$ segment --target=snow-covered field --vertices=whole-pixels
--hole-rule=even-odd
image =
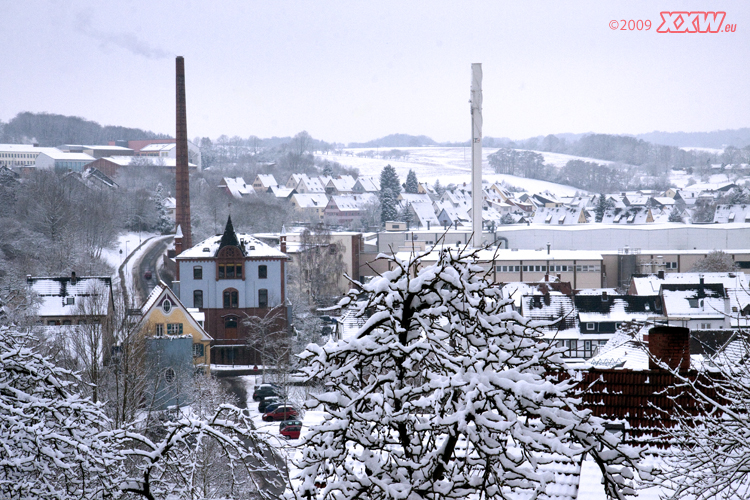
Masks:
[[[405,182],[409,169],[414,170],[419,181],[432,184],[438,179],[443,186],[453,183],[457,185],[471,184],[471,151],[469,147],[416,147],[414,148],[367,148],[345,149],[343,155],[325,154],[317,154],[319,158],[326,159],[359,169],[360,175],[379,176],[383,167],[388,164],[394,167],[400,178]],[[548,190],[558,195],[569,196],[582,191],[573,187],[545,181],[494,173],[487,160],[487,156],[497,151],[497,148],[483,148],[483,179],[489,182],[505,182],[533,193]],[[357,153],[369,151],[383,152],[395,149],[408,152],[409,156],[397,160],[390,159],[357,157]],[[546,162],[560,166],[571,159],[583,159],[577,157],[544,152]]]

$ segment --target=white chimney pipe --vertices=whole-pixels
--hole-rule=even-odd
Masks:
[[[482,244],[482,126],[483,122],[482,113],[482,80],[483,76],[481,63],[475,63],[471,64],[472,72],[471,95],[472,139],[472,227],[473,233],[472,242],[473,248],[479,248]]]

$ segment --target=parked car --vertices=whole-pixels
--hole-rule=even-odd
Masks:
[[[281,401],[278,396],[269,396],[260,399],[258,408],[261,413],[266,413],[268,406]]]
[[[285,404],[284,402],[278,401],[277,402],[273,402],[266,406],[264,410],[260,413],[268,413],[274,410],[280,406],[284,406]]]
[[[266,413],[262,417],[263,421],[271,421],[288,420],[298,416],[298,413],[295,408],[289,405],[282,405]]]
[[[279,396],[282,391],[280,387],[274,384],[262,384],[255,387],[253,395],[253,400],[258,401],[262,398],[268,396]]]
[[[284,436],[288,439],[299,439],[301,431],[301,425],[290,425],[283,428],[279,433]]]
[[[299,426],[303,425],[301,421],[296,419],[291,419],[293,420],[285,420],[280,422],[280,426],[279,428],[281,432],[285,427],[295,425]]]

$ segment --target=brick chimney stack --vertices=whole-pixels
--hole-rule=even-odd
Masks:
[[[690,336],[690,329],[682,327],[659,326],[650,329],[648,341],[650,354],[655,358],[667,364],[671,370],[686,371],[690,369],[690,348],[689,344]],[[651,358],[649,361],[649,370],[659,369],[659,367]]]
[[[186,109],[186,100],[184,58],[180,55],[176,59],[176,191],[176,225],[182,229],[182,249],[192,248],[192,237],[190,207],[187,132]]]

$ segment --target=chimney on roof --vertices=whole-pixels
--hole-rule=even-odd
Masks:
[[[602,302],[607,302],[608,300],[608,293],[606,290],[602,290],[601,297]]]
[[[72,271],[71,274],[71,279],[70,281],[72,285],[75,285],[76,283],[76,275],[75,271]]]
[[[663,280],[665,279],[665,271],[663,270],[659,270],[658,273],[658,279]]]
[[[704,276],[701,274],[700,276],[699,274],[699,279],[698,294],[697,292],[698,298],[704,298],[705,296],[704,284],[705,284],[704,280]]]
[[[551,244],[550,242],[547,242],[547,253],[549,256],[550,252]]]
[[[651,357],[649,361],[649,370],[661,369],[654,360],[659,360],[667,365],[671,370],[686,371],[690,369],[690,351],[689,347],[690,329],[682,327],[658,326],[650,329],[648,338],[649,350]]]
[[[286,233],[285,226],[282,226],[282,228],[280,236],[280,250],[282,253],[286,253],[287,249],[287,238]]]

